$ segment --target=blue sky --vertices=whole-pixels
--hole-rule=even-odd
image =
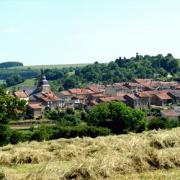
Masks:
[[[90,63],[95,61],[106,62],[114,60],[120,56],[132,57],[135,53],[155,55],[160,53],[165,55],[170,52],[176,57],[180,58],[180,7],[180,0],[0,0],[0,62],[11,60],[18,60],[22,62],[26,65],[37,64],[53,64]]]

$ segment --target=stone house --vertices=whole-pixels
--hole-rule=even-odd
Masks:
[[[27,102],[29,101],[28,93],[27,95],[26,91],[22,90],[20,91],[15,91],[13,92],[13,96],[19,98],[21,100],[23,100]]]
[[[117,94],[122,93],[130,93],[131,91],[131,89],[127,88],[129,87],[124,86],[124,83],[115,83],[111,85],[106,85],[105,91],[104,94],[106,94],[108,96],[117,96]]]
[[[134,108],[140,108],[141,107],[139,101],[140,103],[140,99],[136,96],[133,94],[128,94],[124,96],[126,104],[131,107]]]
[[[167,94],[173,99],[173,102],[177,103],[175,104],[180,104],[180,90],[174,90],[176,91],[172,91]]]
[[[168,92],[157,92],[157,94],[154,94],[151,99],[151,103],[152,105],[161,106],[167,106],[172,103],[172,98],[166,93]]]
[[[136,93],[143,90],[144,87],[140,84],[139,83],[131,82],[127,82],[129,83],[125,83],[124,86],[128,88],[129,88],[131,93]]]
[[[37,119],[41,119],[43,115],[43,109],[41,105],[42,104],[36,103],[29,103],[27,109],[28,107],[28,114],[27,114],[29,118]]]

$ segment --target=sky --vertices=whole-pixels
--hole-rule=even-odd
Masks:
[[[178,0],[0,0],[0,62],[9,61],[22,61],[25,65],[58,64],[68,64],[102,62],[107,62],[112,61],[119,57],[130,57],[135,56],[136,52],[143,55],[147,54],[152,55],[172,53],[175,57],[180,58],[180,1]]]

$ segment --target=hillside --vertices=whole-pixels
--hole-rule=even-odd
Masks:
[[[83,63],[81,64],[62,64],[46,65],[28,65],[22,66],[12,67],[9,69],[24,69],[22,70],[30,69],[34,70],[47,69],[57,69],[55,68],[59,69],[63,68],[78,67],[82,67],[87,65],[89,64]]]
[[[42,142],[21,143],[16,145],[9,145],[0,148],[0,175],[4,176],[8,179],[44,179],[48,180],[53,179],[108,179],[172,179],[178,179],[180,176],[180,151],[180,128],[169,130],[145,132],[141,134],[134,134],[115,136],[99,137],[95,139],[90,138],[60,139],[52,141]]]

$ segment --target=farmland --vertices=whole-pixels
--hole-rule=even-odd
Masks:
[[[61,64],[47,65],[31,65],[15,67],[9,68],[10,69],[24,69],[22,70],[29,69],[35,70],[46,69],[57,69],[55,68],[59,69],[63,68],[76,67],[82,67],[87,65],[89,64],[84,63],[82,64]]]
[[[0,161],[1,169],[0,176],[4,176],[8,179],[56,179],[112,179],[110,180],[120,179],[178,179],[180,175],[180,128],[175,128],[177,129],[145,132],[141,134],[134,134],[114,136],[100,137],[94,139],[89,138],[60,139],[51,141],[24,143],[20,143],[16,145],[8,145],[0,148]]]

